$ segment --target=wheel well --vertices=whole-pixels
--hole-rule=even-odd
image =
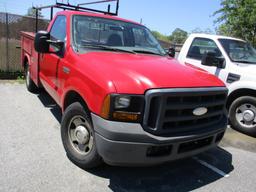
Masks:
[[[256,90],[248,89],[239,89],[235,91],[233,91],[228,97],[227,104],[227,108],[228,110],[230,106],[234,100],[242,96],[251,96],[256,97]]]
[[[65,97],[63,107],[63,111],[70,105],[75,102],[79,102],[86,110],[90,110],[89,109],[86,103],[82,97],[81,95],[74,91],[71,91],[67,93]]]

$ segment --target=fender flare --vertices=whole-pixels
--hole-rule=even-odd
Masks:
[[[229,95],[238,90],[244,89],[248,89],[256,91],[256,86],[255,82],[251,81],[238,81],[236,82],[235,82],[228,86],[229,93],[227,94]]]
[[[95,101],[95,93],[93,93],[89,86],[82,80],[78,78],[74,77],[69,77],[71,78],[68,78],[66,83],[65,84],[63,94],[62,94],[60,102],[62,111],[64,111],[64,107],[65,101],[67,94],[71,92],[71,91],[75,92],[81,96],[83,100],[86,104],[90,111],[97,112],[99,109],[95,106],[97,105],[93,105],[93,97]]]
[[[256,86],[254,82],[250,81],[238,81],[240,82],[235,82],[231,84],[228,88],[229,90],[227,102],[227,108],[229,109],[230,106],[234,100],[242,96],[250,95],[251,96],[255,96],[256,98]]]
[[[31,58],[29,54],[25,52],[24,55],[22,62],[23,69],[25,66],[24,67],[25,62],[26,57],[27,58],[29,66],[30,64],[31,66]]]

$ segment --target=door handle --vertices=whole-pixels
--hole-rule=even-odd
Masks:
[[[70,69],[69,68],[64,66],[63,68],[63,72],[67,74],[71,73],[70,72]]]

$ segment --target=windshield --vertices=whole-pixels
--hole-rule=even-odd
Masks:
[[[77,15],[73,17],[72,27],[73,25],[73,45],[78,52],[84,53],[92,50],[109,51],[116,51],[132,53],[152,54],[161,55],[167,54],[158,42],[147,28],[142,26],[126,22],[102,18]]]
[[[227,39],[219,39],[220,42],[228,55],[233,62],[246,63],[252,64],[256,64],[256,50],[248,43],[243,41]]]

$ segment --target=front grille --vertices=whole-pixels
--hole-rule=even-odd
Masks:
[[[221,87],[219,88],[199,88],[177,89],[161,89],[149,90],[146,94],[146,99],[145,114],[143,123],[143,127],[146,131],[158,136],[185,135],[191,133],[191,134],[212,128],[221,128],[216,126],[226,121],[226,112],[225,108],[227,93],[227,89]],[[204,107],[208,110],[206,114],[199,116],[194,115],[193,112],[196,108]]]

